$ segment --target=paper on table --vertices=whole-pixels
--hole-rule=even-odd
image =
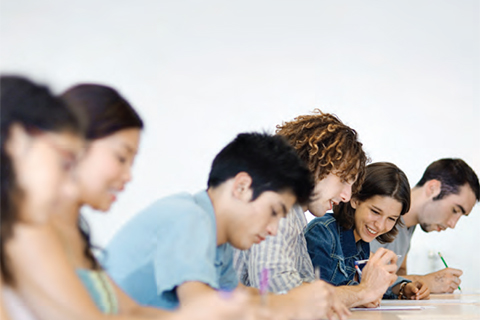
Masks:
[[[358,307],[349,309],[352,311],[386,311],[390,310],[394,311],[401,310],[422,310],[426,308],[425,306],[378,306],[380,307],[372,308],[364,308]]]
[[[392,305],[414,304],[471,304],[476,302],[475,300],[459,299],[430,299],[428,300],[382,300],[381,304]]]

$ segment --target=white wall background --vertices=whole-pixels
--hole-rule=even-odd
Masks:
[[[317,108],[333,113],[358,131],[372,161],[392,161],[405,170],[413,185],[417,182],[427,164],[441,157],[462,157],[480,174],[480,147],[478,129],[480,122],[480,17],[478,0],[326,1],[319,0],[167,1],[84,0],[80,1],[40,0],[3,0],[1,4],[1,73],[20,73],[50,84],[57,93],[78,82],[97,82],[115,86],[132,102],[146,122],[141,148],[134,169],[134,180],[108,214],[87,212],[96,242],[103,246],[124,221],[158,197],[184,190],[193,192],[205,187],[210,163],[216,153],[239,132],[257,130],[273,131],[276,124]],[[420,230],[414,235],[414,247],[409,258],[409,270],[417,272],[427,272],[442,267],[435,254],[431,260],[428,255],[441,250],[450,266],[464,269],[462,289],[480,289],[479,250],[480,209],[477,204],[470,217],[461,219],[456,229],[439,234],[425,234]]]

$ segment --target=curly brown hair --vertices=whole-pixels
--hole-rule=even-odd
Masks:
[[[314,174],[316,182],[324,179],[329,173],[333,173],[346,181],[355,181],[351,191],[354,193],[358,191],[363,182],[365,173],[365,166],[368,160],[366,155],[362,148],[362,143],[358,141],[357,132],[343,123],[336,115],[332,114],[324,113],[319,109],[315,109],[312,115],[302,115],[295,118],[294,120],[277,125],[276,133],[285,137],[296,150],[301,159],[304,160],[310,170]]]

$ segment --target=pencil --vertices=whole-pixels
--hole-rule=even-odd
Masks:
[[[446,268],[448,268],[448,266],[445,261],[441,253],[439,251],[438,254],[440,257],[442,261]],[[458,285],[458,289],[461,291],[460,285],[459,287]]]

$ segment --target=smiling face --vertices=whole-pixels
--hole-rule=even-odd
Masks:
[[[329,173],[325,178],[316,183],[313,196],[313,201],[308,204],[308,209],[314,216],[320,217],[324,215],[328,210],[332,210],[333,205],[343,202],[347,202],[350,200],[352,192],[352,186],[355,181],[345,181],[341,178],[333,173]]]
[[[391,197],[376,195],[362,202],[352,198],[351,204],[355,211],[355,226],[354,233],[356,242],[361,239],[364,241],[369,243],[379,236],[388,232],[393,228],[400,215],[402,208],[402,204],[397,200]]]
[[[418,216],[419,223],[423,231],[427,232],[436,231],[440,232],[445,230],[448,228],[455,228],[456,225],[461,216],[465,215],[468,216],[476,202],[475,195],[469,185],[465,184],[459,188],[458,194],[450,194],[439,200],[432,200],[436,195],[432,194],[422,211]]]
[[[79,200],[82,204],[86,204],[97,210],[107,211],[116,199],[118,193],[124,190],[125,184],[131,180],[131,167],[138,150],[140,135],[140,129],[126,129],[118,131],[106,137],[92,141],[89,146],[85,155],[79,163],[76,175],[80,192]]]
[[[261,194],[254,201],[250,201],[252,193],[251,189],[247,189],[244,196],[239,197],[238,200],[232,209],[231,219],[227,228],[227,240],[233,246],[241,250],[249,249],[253,244],[262,242],[268,236],[275,236],[277,232],[279,222],[281,218],[285,217],[295,203],[296,199],[295,195],[289,191],[280,192],[266,191]]]

